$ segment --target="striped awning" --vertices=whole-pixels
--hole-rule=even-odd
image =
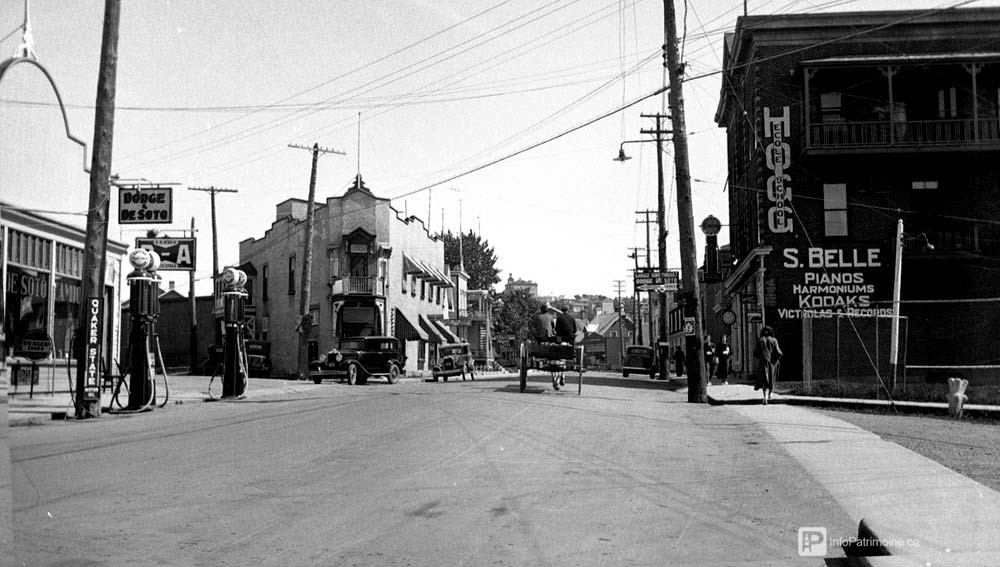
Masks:
[[[442,334],[445,338],[447,342],[454,343],[459,343],[463,341],[445,325],[443,321],[434,319],[433,321]]]
[[[443,287],[453,287],[451,280],[443,272],[432,266],[418,259],[412,257],[404,253],[403,256],[404,268],[404,272],[425,280],[429,280],[431,284]]]
[[[395,327],[397,338],[404,340],[422,340],[427,341],[429,338],[426,332],[418,325],[414,325],[410,319],[398,308],[396,308]]]
[[[429,342],[434,343],[442,343],[447,342],[433,323],[428,319],[426,315],[420,314],[418,317],[421,326],[426,333],[428,337]]]

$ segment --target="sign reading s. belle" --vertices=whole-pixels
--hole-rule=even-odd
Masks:
[[[778,304],[778,316],[783,319],[820,318],[832,318],[836,312],[859,315],[891,315],[891,307],[875,307],[874,302],[881,296],[889,297],[890,291],[892,262],[886,262],[884,249],[876,246],[785,248],[781,251],[782,265],[792,277],[783,277],[780,283],[785,289],[779,295],[784,298],[792,297],[791,306],[787,300]]]

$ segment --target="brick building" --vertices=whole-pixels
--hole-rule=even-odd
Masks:
[[[1000,322],[1000,304],[994,300],[1000,285],[1000,161],[1000,8],[752,16],[739,18],[734,32],[726,34],[722,91],[716,121],[728,131],[730,241],[736,265],[723,284],[729,307],[737,316],[733,329],[734,362],[751,363],[753,342],[763,324],[773,326],[785,350],[784,379],[889,376],[894,290],[900,293],[900,364],[909,380],[938,379],[944,374],[983,379],[972,370],[948,371],[941,367],[997,364],[1000,359],[1000,344],[984,340]],[[902,272],[898,288],[893,274],[897,264]],[[904,235],[895,237],[901,219]]]

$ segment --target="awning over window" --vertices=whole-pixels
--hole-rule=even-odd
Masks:
[[[419,321],[422,328],[428,336],[428,340],[432,343],[442,343],[447,342],[441,335],[439,330],[437,328],[425,315],[421,314],[419,317]]]
[[[445,325],[443,321],[439,320],[433,320],[433,321],[441,332],[445,338],[447,342],[454,343],[458,343],[462,342],[460,338]]]
[[[429,280],[433,284],[442,287],[453,287],[453,285],[448,277],[442,272],[436,268],[422,261],[403,253],[404,268],[404,272],[425,280]]]
[[[396,337],[405,340],[429,340],[427,333],[418,326],[413,324],[411,320],[397,307],[395,311],[396,317],[395,316]]]
[[[449,277],[435,267],[431,266],[428,266],[429,268],[435,276],[441,287],[454,287]]]

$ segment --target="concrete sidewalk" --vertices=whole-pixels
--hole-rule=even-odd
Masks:
[[[858,523],[858,546],[848,552],[885,555],[859,558],[851,565],[894,566],[998,566],[1000,560],[1000,494],[940,464],[856,426],[791,404],[807,401],[796,397],[775,395],[767,407],[761,404],[762,393],[745,384],[709,386],[708,393],[711,403],[734,405],[731,409],[755,422],[818,481]]]
[[[71,419],[75,417],[74,401],[69,392],[63,391],[52,394],[35,392],[30,398],[27,391],[23,389],[8,398],[8,421],[11,426],[37,424],[56,419]],[[168,376],[165,391],[162,377],[157,377],[155,383],[157,390],[157,405],[166,401],[167,405],[191,403],[200,403],[211,400],[209,389],[211,377],[194,375]],[[309,381],[303,381],[257,378],[249,378],[246,394],[247,399],[281,396],[296,396],[322,386]],[[112,400],[112,390],[104,389],[101,394],[102,410],[107,410]],[[211,396],[221,397],[222,385],[217,377],[211,385]],[[123,386],[119,399],[123,405],[127,404],[128,396]]]

